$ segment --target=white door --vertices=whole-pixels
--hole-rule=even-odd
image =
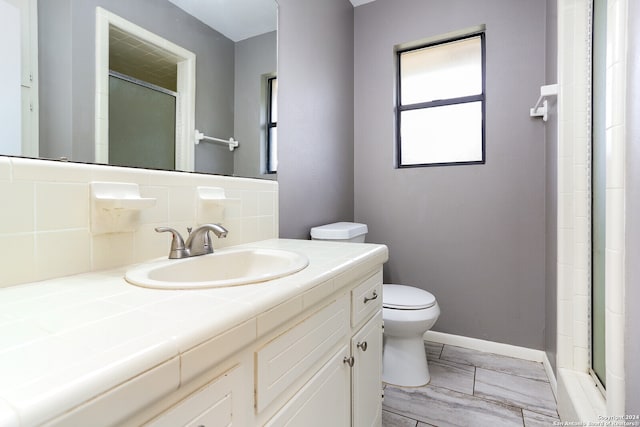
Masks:
[[[3,40],[0,44],[0,92],[0,117],[2,117],[2,126],[0,126],[0,154],[21,155],[21,106],[22,102],[21,87],[21,71],[22,67],[21,60],[21,4],[15,0],[0,0],[0,36]]]

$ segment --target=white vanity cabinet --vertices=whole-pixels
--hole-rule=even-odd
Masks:
[[[199,427],[229,427],[234,426],[241,427],[247,425],[247,415],[241,406],[241,402],[251,398],[251,394],[244,391],[247,378],[243,378],[242,370],[236,366],[212,381],[145,425],[145,427],[174,427],[178,426]]]
[[[351,290],[352,315],[351,319],[354,333],[351,339],[352,376],[352,425],[356,427],[381,426],[382,386],[381,374],[382,370],[382,336],[383,331],[382,310],[382,271],[378,271]]]
[[[341,286],[297,316],[292,318],[225,361],[226,371],[150,420],[146,427],[186,426],[195,427],[232,426],[381,427],[382,384],[381,380],[382,360],[382,271],[377,271],[355,275],[351,279],[343,278]]]
[[[271,396],[270,389],[280,393],[285,385],[277,388],[269,384],[261,385],[262,376],[270,377],[273,383],[293,383],[293,378],[289,378],[259,361],[272,360],[271,366],[282,363],[288,373],[297,370],[304,371],[305,367],[322,360],[320,369],[306,371],[310,379],[265,425],[270,426],[338,426],[373,427],[381,425],[382,384],[381,380],[382,360],[382,323],[381,300],[382,272],[378,271],[365,279],[356,281],[340,298],[303,323],[280,337],[267,347],[276,344],[283,349],[281,357],[274,357],[273,351],[269,357],[258,352],[256,371],[256,407],[259,412],[265,407],[264,400]],[[299,342],[296,338],[308,322],[316,326],[316,330],[304,336],[308,343],[306,347],[311,353],[299,353],[303,346],[284,343]],[[326,352],[340,342],[344,343],[335,352]]]

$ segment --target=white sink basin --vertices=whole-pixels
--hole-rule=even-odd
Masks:
[[[262,282],[286,276],[297,272],[305,268],[309,264],[306,256],[295,252],[273,249],[244,248],[242,249],[221,249],[211,254],[176,260],[167,259],[143,264],[126,272],[125,278],[129,283],[144,287],[160,289],[196,289],[234,286]]]

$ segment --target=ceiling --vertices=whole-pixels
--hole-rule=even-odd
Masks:
[[[235,42],[272,31],[277,30],[277,6],[275,0],[169,0],[169,1]],[[376,0],[350,0],[354,7],[375,1]]]
[[[275,0],[169,0],[169,1],[235,42],[240,41],[258,35],[277,30],[277,6]]]
[[[355,7],[359,6],[363,4],[369,3],[374,1],[376,0],[350,0],[353,6]]]

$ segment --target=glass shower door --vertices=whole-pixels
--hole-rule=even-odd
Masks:
[[[128,166],[174,170],[175,166],[176,99],[176,94],[168,90],[147,83],[125,78],[126,76],[111,74],[109,78],[109,165]]]
[[[607,0],[594,0],[593,27],[592,120],[592,226],[592,275],[591,310],[592,319],[591,324],[591,372],[606,388],[605,327],[605,250],[606,236],[605,229],[606,207],[606,119],[605,115],[606,75],[606,40]]]

